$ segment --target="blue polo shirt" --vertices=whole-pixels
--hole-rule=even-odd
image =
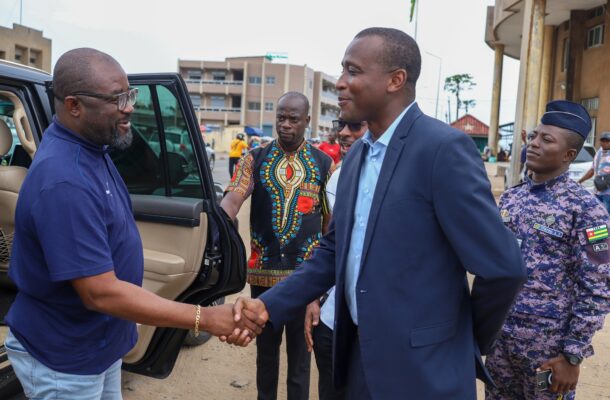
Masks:
[[[99,374],[123,356],[135,345],[137,338],[136,324],[86,309],[70,282],[74,279],[101,274],[113,270],[119,279],[141,286],[143,277],[143,253],[141,240],[135,222],[128,192],[106,149],[90,142],[54,121],[45,133],[19,194],[15,219],[15,234],[8,274],[20,290],[6,318],[12,332],[31,356],[50,368],[60,372],[83,375]]]

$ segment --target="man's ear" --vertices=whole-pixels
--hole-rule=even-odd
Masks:
[[[578,153],[579,152],[575,149],[568,149],[564,157],[564,161],[570,163],[575,159]]]
[[[67,113],[76,118],[80,117],[80,116],[82,112],[82,104],[77,97],[73,96],[66,96],[63,102],[65,108]]]
[[[405,85],[407,81],[408,75],[407,71],[404,69],[398,69],[391,72],[391,75],[387,90],[390,93],[396,92],[401,90]]]

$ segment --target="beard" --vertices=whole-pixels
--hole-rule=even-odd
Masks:
[[[133,138],[133,134],[131,129],[123,135],[120,134],[119,130],[116,128],[112,131],[109,143],[110,147],[114,149],[123,150],[127,148],[132,144]]]

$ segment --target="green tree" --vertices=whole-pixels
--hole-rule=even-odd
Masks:
[[[473,88],[476,84],[472,75],[468,74],[458,74],[451,76],[447,77],[445,81],[444,90],[451,93],[455,95],[456,99],[456,121],[459,117],[459,110],[464,107],[460,96],[465,90],[469,90]],[[474,106],[474,104],[470,104],[470,106]]]
[[[464,100],[462,101],[462,105],[464,109],[466,114],[468,113],[469,109],[474,108],[476,105],[476,100],[472,99],[468,99],[470,100]]]
[[[410,22],[414,21],[413,20],[415,9],[416,4],[416,0],[411,0],[410,13]]]

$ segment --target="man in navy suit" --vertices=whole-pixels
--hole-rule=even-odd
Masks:
[[[297,311],[336,284],[334,344],[334,380],[336,386],[347,385],[347,399],[476,399],[475,371],[486,375],[479,356],[489,350],[525,277],[525,271],[516,239],[504,226],[493,198],[481,158],[469,137],[439,121],[424,115],[415,103],[415,85],[420,72],[421,56],[416,42],[402,31],[386,28],[369,28],[359,33],[349,45],[342,61],[343,71],[336,85],[339,94],[340,118],[347,121],[368,121],[368,131],[362,139],[354,144],[343,164],[331,226],[314,255],[290,277],[256,299],[240,298],[234,307],[235,319],[246,318],[279,326],[300,315]],[[466,271],[476,276],[470,292]]]

